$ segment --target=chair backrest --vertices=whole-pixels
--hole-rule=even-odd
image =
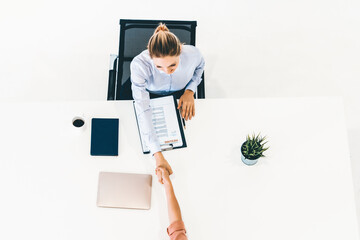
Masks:
[[[195,46],[195,35],[197,23],[196,21],[184,21],[162,20],[138,20],[120,19],[120,31],[119,52],[117,64],[117,75],[115,87],[115,100],[128,100],[132,98],[127,96],[121,96],[123,92],[131,91],[129,84],[125,84],[130,77],[130,64],[134,57],[136,56],[146,49],[148,41],[152,35],[155,29],[159,24],[160,22],[165,23],[169,30],[175,34],[179,38],[182,43]],[[205,97],[203,80],[199,86],[197,92],[198,98],[203,98]]]

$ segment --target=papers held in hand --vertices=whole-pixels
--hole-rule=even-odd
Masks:
[[[186,142],[185,138],[180,114],[177,108],[177,102],[174,96],[166,96],[164,97],[150,99],[150,104],[152,111],[152,123],[154,128],[161,147],[163,151],[168,150],[179,148],[186,147]],[[138,114],[136,111],[135,100],[134,102],[135,116],[136,116],[140,138],[142,146],[143,153],[150,153],[150,150],[141,130],[144,126],[142,124],[138,119]]]

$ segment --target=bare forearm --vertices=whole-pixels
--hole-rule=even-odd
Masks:
[[[164,157],[161,151],[159,152],[154,153],[154,157],[156,161],[156,163],[157,163],[162,160],[164,159]]]
[[[182,220],[180,207],[177,200],[171,183],[166,186],[165,187],[166,195],[167,199],[168,211],[169,220],[170,224],[176,221],[181,220]]]

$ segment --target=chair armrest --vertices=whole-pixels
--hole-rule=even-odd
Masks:
[[[200,99],[204,99],[205,97],[205,86],[204,71],[202,75],[202,80],[198,86],[197,89],[197,98]]]
[[[110,66],[108,82],[108,87],[107,100],[115,100],[116,79],[117,75],[117,68],[118,56],[113,54],[111,54],[110,57]]]

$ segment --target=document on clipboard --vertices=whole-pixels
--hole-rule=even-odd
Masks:
[[[151,99],[150,100],[150,106],[152,109],[152,123],[156,132],[160,145],[163,151],[168,150],[186,147],[186,142],[184,134],[182,122],[180,114],[177,108],[177,100],[173,95]],[[150,150],[141,134],[139,123],[137,116],[135,105],[135,100],[134,103],[134,109],[138,127],[142,149],[144,154],[150,153]]]

